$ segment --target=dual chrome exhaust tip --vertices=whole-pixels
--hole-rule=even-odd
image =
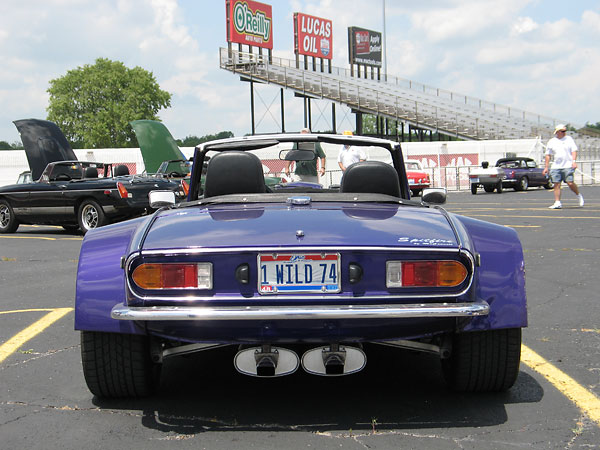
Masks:
[[[358,372],[366,366],[366,356],[362,349],[335,344],[319,347],[306,351],[301,358],[291,350],[266,344],[259,347],[254,347],[240,350],[234,358],[234,365],[239,372],[246,375],[257,377],[277,377],[292,374],[301,366],[308,373],[323,376],[339,376],[352,374]]]

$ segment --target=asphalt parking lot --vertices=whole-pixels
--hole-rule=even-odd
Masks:
[[[525,251],[529,316],[529,326],[524,332],[521,370],[516,385],[506,394],[456,394],[445,388],[436,357],[399,350],[392,352],[370,348],[368,365],[362,373],[342,378],[322,378],[300,373],[270,381],[241,376],[233,369],[231,349],[168,360],[164,367],[159,394],[144,400],[102,401],[91,396],[82,377],[78,333],[73,330],[73,304],[78,253],[82,238],[57,228],[22,226],[15,235],[0,235],[0,449],[142,448],[271,449],[354,449],[425,448],[429,449],[600,448],[600,237],[600,187],[582,187],[587,205],[579,209],[574,194],[563,190],[563,210],[548,210],[553,200],[551,191],[532,189],[526,192],[483,193],[451,193],[446,207],[450,211],[514,228],[518,233]]]

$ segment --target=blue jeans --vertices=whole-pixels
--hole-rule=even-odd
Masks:
[[[561,181],[570,182],[574,182],[574,173],[575,169],[571,168],[566,168],[562,169],[554,169],[550,170],[550,178],[553,183],[560,183]]]

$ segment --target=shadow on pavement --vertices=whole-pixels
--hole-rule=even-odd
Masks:
[[[330,378],[308,375],[301,368],[293,375],[272,379],[258,379],[238,374],[232,364],[236,350],[228,348],[167,360],[163,368],[160,390],[152,397],[138,400],[107,400],[94,398],[94,403],[101,408],[139,410],[143,414],[142,424],[151,429],[182,434],[193,434],[211,431],[259,431],[366,432],[375,430],[386,430],[490,426],[504,423],[507,419],[505,404],[539,402],[543,396],[543,389],[532,377],[522,371],[514,387],[506,393],[465,394],[449,391],[444,382],[437,356],[371,345],[365,348],[369,362],[363,371],[354,375]]]

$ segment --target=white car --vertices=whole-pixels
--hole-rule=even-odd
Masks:
[[[497,193],[502,193],[502,182],[507,176],[502,168],[493,166],[489,167],[489,162],[484,161],[481,168],[473,169],[469,174],[469,178],[471,187],[471,191],[473,195],[477,194],[478,187],[483,185],[484,191],[490,193],[496,189]]]

